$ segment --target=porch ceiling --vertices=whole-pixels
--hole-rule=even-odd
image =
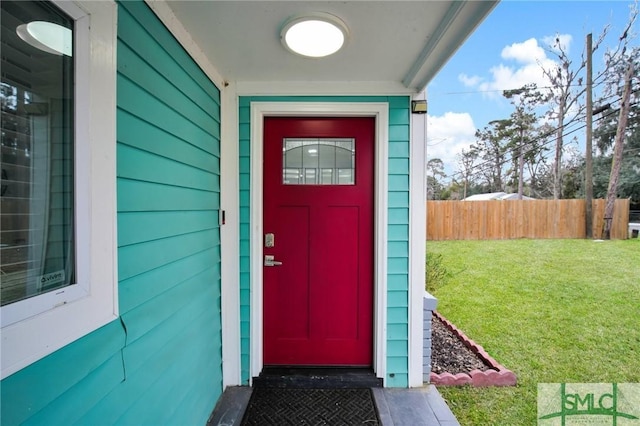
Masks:
[[[386,88],[398,91],[420,92],[468,36],[493,8],[497,2],[492,0],[476,1],[276,1],[192,1],[170,0],[166,3],[197,45],[225,80],[246,83],[285,82],[289,83],[330,82],[378,84],[381,90]],[[280,31],[287,18],[311,12],[326,12],[341,18],[349,28],[350,36],[345,47],[336,54],[322,59],[310,59],[291,54],[280,43]]]

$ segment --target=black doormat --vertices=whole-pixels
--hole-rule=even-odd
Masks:
[[[265,366],[259,376],[253,378],[253,387],[301,388],[316,389],[332,389],[336,388],[349,389],[382,387],[382,378],[377,378],[371,368],[343,367],[316,367],[282,366]]]
[[[340,426],[365,425],[376,426],[381,424],[379,419],[371,389],[307,389],[285,388],[254,388],[241,424],[242,426],[291,425],[311,425],[316,426],[323,425]]]

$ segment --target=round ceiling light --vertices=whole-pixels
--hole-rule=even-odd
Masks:
[[[41,21],[33,21],[28,23],[19,25],[16,29],[16,32],[21,39],[40,50],[57,55],[61,55],[72,56],[72,30],[51,22]]]
[[[344,46],[348,36],[348,31],[346,26],[342,20],[330,14],[317,12],[313,14],[291,19],[284,26],[281,31],[281,40],[284,46],[289,50],[297,54],[308,57],[318,58],[328,56],[337,52]]]

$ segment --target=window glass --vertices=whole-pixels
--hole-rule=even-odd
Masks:
[[[2,274],[0,299],[2,306],[71,285],[75,280],[74,163],[74,106],[73,20],[52,5],[43,2],[3,1],[1,5],[2,47],[1,80],[1,190],[0,265]]]
[[[355,185],[355,139],[300,139],[284,138],[283,143],[283,183],[287,185]]]

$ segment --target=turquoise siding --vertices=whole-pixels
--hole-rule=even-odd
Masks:
[[[119,299],[121,319],[111,323],[7,378],[1,382],[2,424],[205,424],[222,390],[220,303],[220,240],[218,222],[220,183],[220,93],[143,2],[121,2],[118,7],[117,152]]]
[[[408,308],[409,234],[408,230],[409,218],[409,177],[410,99],[406,97],[389,97],[389,127],[388,202],[388,238],[387,249],[388,253],[387,276],[387,375],[386,382],[387,386],[408,387]]]
[[[385,102],[389,104],[388,223],[388,269],[387,370],[386,385],[392,387],[408,387],[408,278],[409,264],[408,260],[409,214],[409,178],[410,98],[406,96],[385,97],[377,96],[343,97],[303,97],[241,97],[239,103],[239,154],[240,206],[240,265],[242,382],[248,384],[250,377],[249,357],[250,353],[250,220],[250,105],[251,101],[348,102]]]

